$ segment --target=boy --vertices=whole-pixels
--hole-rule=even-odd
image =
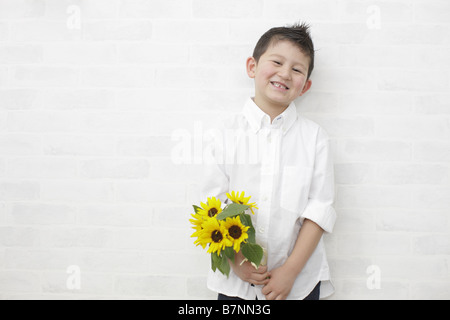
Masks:
[[[256,240],[266,251],[267,265],[256,268],[246,261],[241,253],[237,253],[228,278],[219,272],[210,271],[207,287],[219,293],[219,299],[266,299],[271,300],[294,299],[318,299],[330,295],[333,291],[322,238],[323,232],[331,232],[337,215],[332,207],[334,195],[333,165],[331,161],[327,135],[317,124],[298,115],[293,101],[308,91],[312,83],[310,77],[314,64],[314,49],[307,25],[299,24],[288,27],[272,28],[260,38],[251,57],[246,60],[247,75],[255,82],[255,96],[247,101],[242,113],[225,122],[220,135],[221,142],[216,141],[209,163],[205,169],[206,178],[203,184],[204,198],[214,196],[225,201],[225,193],[232,191],[245,191],[246,196],[252,195],[251,202],[256,202],[259,208],[252,219],[256,232]]]

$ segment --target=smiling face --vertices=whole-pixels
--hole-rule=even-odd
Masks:
[[[263,111],[279,109],[280,113],[286,109],[293,100],[302,95],[311,87],[311,80],[307,79],[309,62],[309,57],[304,54],[298,47],[289,41],[285,40],[281,40],[270,46],[257,62],[253,57],[247,58],[247,72],[250,78],[255,78],[255,102]]]

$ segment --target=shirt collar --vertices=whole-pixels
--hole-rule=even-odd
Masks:
[[[270,117],[259,108],[255,103],[252,98],[249,98],[246,103],[243,111],[244,115],[248,122],[252,130],[256,133],[264,126],[270,126]],[[283,130],[283,134],[286,134],[297,118],[297,113],[295,103],[291,102],[287,109],[273,120],[272,125]]]

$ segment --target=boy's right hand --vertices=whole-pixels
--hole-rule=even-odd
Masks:
[[[248,282],[255,285],[264,285],[268,283],[270,279],[270,274],[267,270],[267,266],[260,266],[257,270],[249,261],[242,262],[245,258],[239,250],[239,252],[235,254],[234,262],[229,261],[234,272],[238,277],[244,281]]]

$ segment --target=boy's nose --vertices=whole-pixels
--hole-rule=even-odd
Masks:
[[[278,75],[284,79],[290,80],[291,74],[289,68],[281,68],[279,71]]]

